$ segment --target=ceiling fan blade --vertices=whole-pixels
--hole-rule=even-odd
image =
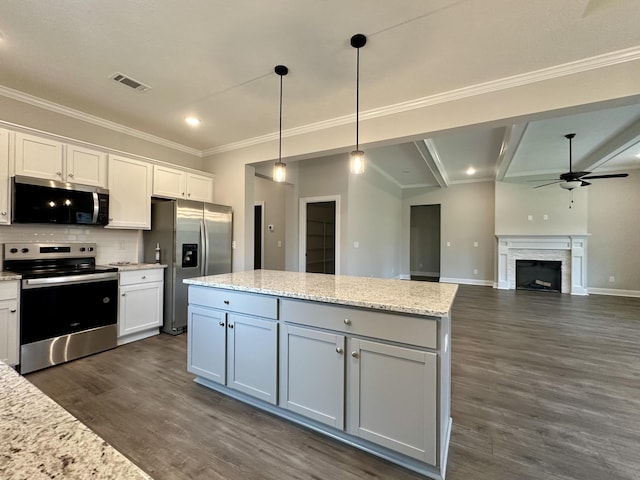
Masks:
[[[628,173],[621,173],[619,174],[615,174],[595,175],[585,176],[580,179],[592,179],[613,178],[621,178],[628,177]]]
[[[580,179],[582,177],[591,173],[592,172],[585,171],[581,172],[567,172],[560,175],[560,179],[569,181],[574,180]]]
[[[583,180],[581,180],[582,184],[581,182],[581,187],[584,187],[590,185],[592,184],[589,182],[587,182]]]
[[[563,182],[563,180],[557,180],[552,182],[540,185],[535,186],[532,188],[540,188],[546,186]]]

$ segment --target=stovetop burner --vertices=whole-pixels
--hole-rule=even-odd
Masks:
[[[95,265],[96,245],[92,243],[67,243],[63,244],[39,243],[37,244],[4,244],[3,249],[4,255],[3,270],[20,274],[25,278],[36,278],[91,274],[107,272],[117,272],[117,267]]]

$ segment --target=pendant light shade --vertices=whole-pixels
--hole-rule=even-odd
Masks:
[[[273,181],[281,183],[286,181],[286,164],[281,161],[282,145],[282,114],[283,82],[283,76],[288,75],[288,68],[283,65],[277,65],[274,69],[275,73],[280,76],[280,86],[279,109],[279,137],[278,160],[274,165],[273,174]]]
[[[350,171],[354,174],[360,174],[364,173],[365,167],[365,161],[364,152],[359,147],[359,49],[366,45],[366,36],[362,34],[357,34],[352,36],[350,42],[352,47],[356,48],[357,54],[356,77],[356,141],[355,150],[350,153]]]

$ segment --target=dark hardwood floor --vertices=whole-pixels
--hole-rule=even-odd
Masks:
[[[452,354],[452,415],[454,423],[447,473],[447,480],[636,480],[640,478],[640,299],[599,296],[579,297],[541,292],[501,291],[487,287],[461,286],[453,311]],[[196,479],[389,479],[416,480],[423,477],[194,384],[186,369],[186,336],[161,335],[57,367],[29,374],[27,378],[157,480]]]

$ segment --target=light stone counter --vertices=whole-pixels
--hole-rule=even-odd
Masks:
[[[12,272],[0,271],[0,281],[4,281],[19,280],[22,278],[21,275]]]
[[[454,284],[362,277],[265,270],[255,270],[186,279],[184,283],[196,285],[300,299],[419,315],[443,317],[449,314],[458,286]]]
[[[115,262],[108,265],[117,267],[119,271],[130,271],[150,269],[162,269],[167,268],[167,264],[145,263],[137,263],[119,262]]]
[[[142,480],[151,478],[97,435],[10,367],[0,362],[0,477],[4,480],[28,479],[32,480],[60,478],[81,480],[85,479]]]

